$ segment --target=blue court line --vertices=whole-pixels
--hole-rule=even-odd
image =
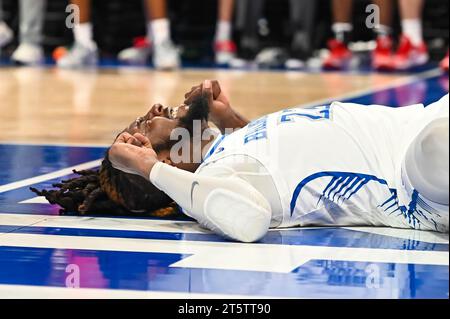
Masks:
[[[347,247],[425,251],[449,251],[449,245],[445,244],[421,242],[417,241],[344,229],[336,228],[310,229],[303,229],[299,228],[294,230],[276,231],[269,232],[260,242],[260,244],[270,244],[304,246]],[[0,225],[0,233],[8,233],[42,235],[52,235],[82,237],[113,238],[185,241],[208,242],[231,242],[219,236],[214,234],[176,233],[148,231],[113,230],[70,228],[54,227],[4,226]]]

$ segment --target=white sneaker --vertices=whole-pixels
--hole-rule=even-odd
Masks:
[[[151,49],[149,48],[141,48],[131,47],[121,51],[118,55],[118,57],[119,61],[130,64],[145,64],[151,54]]]
[[[217,65],[228,65],[236,56],[237,49],[236,44],[232,41],[216,41],[214,45],[215,53],[215,61]]]
[[[260,53],[258,53],[255,59],[255,60],[259,67],[266,68],[278,67],[284,65],[284,64],[287,59],[287,55],[286,51],[280,48],[273,47],[271,48],[267,48],[263,49]]]
[[[68,54],[59,60],[58,59],[57,65],[62,68],[68,69],[72,69],[89,67],[93,67],[97,66],[98,60],[98,51],[97,47],[91,49],[84,46],[78,43],[75,43],[71,50],[67,53]]]
[[[256,70],[258,69],[258,66],[256,62],[252,60],[248,60],[237,57],[235,57],[229,62],[229,66],[230,68],[240,70],[244,69],[249,70],[247,69]]]
[[[162,43],[154,46],[153,59],[154,67],[159,70],[171,70],[179,68],[181,64],[179,51],[178,50],[171,41],[166,41]]]
[[[215,63],[220,66],[223,65],[225,66],[230,64],[233,59],[235,58],[235,54],[228,52],[217,52],[215,55]]]
[[[41,46],[39,45],[30,44],[26,43],[21,43],[18,47],[14,52],[11,58],[13,61],[20,64],[32,66],[42,64],[44,61],[44,52]]]
[[[306,63],[303,61],[299,59],[291,58],[292,59],[288,59],[285,63],[285,68],[288,70],[301,70],[305,68],[306,67]]]
[[[129,64],[146,64],[152,52],[152,43],[145,37],[139,37],[134,40],[134,45],[131,47],[123,50],[118,54],[118,58],[121,62]]]
[[[13,32],[4,22],[0,21],[0,48],[4,47],[5,46],[11,42],[13,38]]]

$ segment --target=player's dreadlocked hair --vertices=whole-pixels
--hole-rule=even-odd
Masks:
[[[56,204],[62,207],[60,213],[64,215],[70,215],[103,214],[125,216],[143,216],[166,217],[179,215],[180,213],[175,204],[166,194],[158,189],[151,183],[139,176],[125,173],[114,168],[109,160],[107,151],[105,158],[102,163],[100,170],[73,171],[79,176],[53,185],[57,190],[44,190],[40,191],[34,188],[29,188],[35,193],[40,196],[44,196],[51,204]]]

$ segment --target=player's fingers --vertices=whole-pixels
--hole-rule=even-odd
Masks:
[[[203,84],[202,94],[207,97],[208,103],[211,106],[213,103],[213,85],[212,81],[208,80],[205,80]]]
[[[140,133],[135,133],[134,136],[141,144],[143,146],[147,148],[152,148],[152,145],[149,139],[145,136]]]
[[[213,80],[211,81],[213,90],[213,97],[215,101],[220,95],[222,91],[219,82],[217,80]]]
[[[124,132],[120,134],[117,139],[115,143],[127,143],[127,142],[130,138],[131,137],[133,136],[127,132]]]
[[[131,137],[127,140],[126,144],[128,144],[140,147],[141,145],[141,143],[133,136],[129,136]]]

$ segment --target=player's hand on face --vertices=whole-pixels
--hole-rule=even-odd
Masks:
[[[113,167],[126,173],[139,175],[147,179],[149,179],[150,172],[154,164],[158,161],[156,152],[154,151],[148,138],[139,133],[132,135],[126,132],[125,132],[120,135],[112,146],[109,151],[109,159],[111,162]]]
[[[184,104],[190,105],[194,99],[202,95],[206,95],[209,100],[210,116],[211,121],[215,122],[220,122],[221,119],[229,115],[229,113],[231,110],[231,106],[229,100],[222,90],[218,81],[212,80],[206,80],[201,84],[197,86],[192,87],[191,91],[186,94]]]

